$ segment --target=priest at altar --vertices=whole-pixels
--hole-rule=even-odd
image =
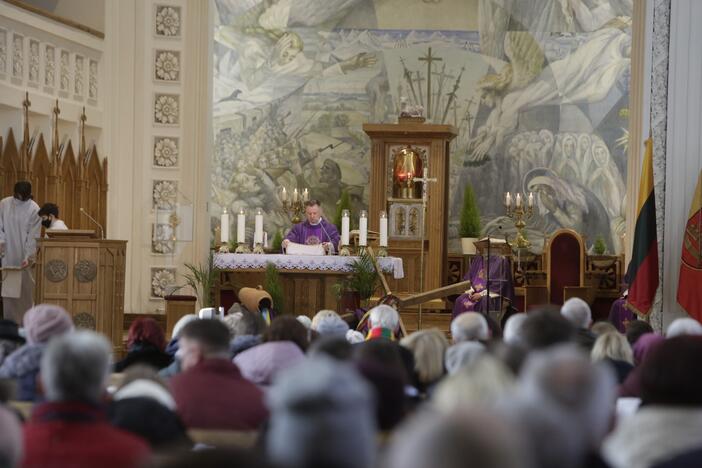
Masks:
[[[311,245],[322,244],[325,250],[328,254],[333,254],[338,251],[338,246],[340,238],[337,228],[331,223],[325,220],[323,216],[323,212],[319,201],[313,199],[305,202],[305,220],[293,226],[284,239],[282,245],[284,251],[291,242],[300,244]]]
[[[459,315],[466,312],[477,312],[486,313],[491,310],[501,310],[501,306],[514,302],[514,289],[512,279],[510,263],[506,257],[494,255],[489,257],[489,262],[482,256],[473,257],[470,268],[464,280],[471,280],[471,288],[456,299],[452,314],[454,318]]]

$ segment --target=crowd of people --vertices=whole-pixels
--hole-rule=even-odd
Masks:
[[[463,467],[496,468],[669,468],[702,466],[702,325],[691,319],[678,319],[660,336],[645,321],[631,320],[622,334],[608,322],[593,323],[588,304],[573,298],[559,308],[549,306],[511,316],[503,326],[480,312],[462,313],[451,322],[450,337],[436,329],[421,330],[399,338],[399,314],[390,306],[380,305],[370,310],[366,333],[360,334],[335,312],[323,309],[312,318],[280,315],[268,325],[260,315],[236,304],[223,319],[186,315],[175,325],[170,342],[152,318],[137,318],[129,328],[126,356],[114,362],[111,342],[95,332],[75,329],[68,313],[57,305],[41,304],[27,310],[21,327],[9,320],[0,321],[0,467],[79,466],[123,467],[154,466],[171,467],[192,466],[388,468]],[[194,440],[193,431],[254,434],[252,447],[210,447]],[[25,421],[12,403],[17,400],[33,402],[32,414]]]

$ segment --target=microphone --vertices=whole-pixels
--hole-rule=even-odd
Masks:
[[[327,236],[329,240],[330,248],[330,255],[334,255],[335,253],[334,245],[330,235],[328,233],[324,227],[323,222],[323,218],[320,218],[320,222],[319,223],[322,229]]]
[[[80,212],[88,218],[96,225],[99,227],[100,231],[101,239],[104,239],[104,230],[101,224],[96,220],[81,207],[79,208]]]

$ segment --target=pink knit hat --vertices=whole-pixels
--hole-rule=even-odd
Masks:
[[[73,330],[74,326],[71,318],[65,309],[57,305],[51,304],[40,304],[33,307],[26,312],[23,322],[27,340],[29,344],[45,343],[54,336],[60,335]]]

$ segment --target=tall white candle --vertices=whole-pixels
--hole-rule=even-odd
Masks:
[[[510,192],[506,192],[505,199],[505,204],[507,208],[510,208],[512,204],[512,198]]]
[[[293,192],[292,199],[293,202],[297,202],[299,197],[298,189],[296,188],[295,187]]]
[[[307,202],[309,199],[309,192],[307,188],[304,188],[302,195],[302,200],[303,202]]]
[[[245,243],[246,239],[245,238],[245,230],[246,216],[243,207],[239,212],[237,216],[237,243]]]
[[[281,201],[283,202],[287,201],[287,192],[285,187],[282,188],[281,197]]]
[[[522,198],[520,193],[517,193],[515,199],[515,204],[516,208],[520,208],[522,204]]]
[[[368,220],[367,213],[364,209],[360,214],[359,225],[359,246],[367,246],[367,224]]]
[[[260,243],[261,245],[263,242],[263,213],[261,208],[258,208],[256,212],[255,219],[254,242],[254,244]]]
[[[229,243],[229,215],[225,207],[221,215],[220,234],[220,239],[222,243]]]
[[[533,207],[534,203],[534,197],[532,192],[530,192],[528,196],[528,207],[531,208]]]
[[[341,245],[349,245],[350,218],[349,214],[349,210],[342,210],[341,227]]]
[[[388,247],[388,219],[385,211],[381,211],[380,214],[380,247]]]

